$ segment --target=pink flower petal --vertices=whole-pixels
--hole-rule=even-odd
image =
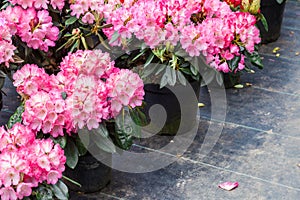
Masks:
[[[237,182],[225,182],[220,184],[217,186],[225,190],[230,191],[238,187],[239,183]]]

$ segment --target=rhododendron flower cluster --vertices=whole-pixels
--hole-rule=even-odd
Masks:
[[[111,28],[103,30],[110,40],[116,32],[119,34],[119,39],[112,41],[112,45],[127,45],[125,41],[134,37],[143,41],[152,49],[160,47],[162,45],[172,44],[175,46],[178,42],[182,47],[191,56],[198,56],[202,53],[207,59],[207,63],[218,70],[225,72],[229,72],[230,70],[226,62],[236,56],[241,56],[238,69],[241,70],[244,68],[244,55],[241,55],[240,49],[244,48],[251,54],[254,50],[254,46],[260,42],[259,30],[255,27],[256,17],[246,12],[233,12],[226,2],[222,2],[218,0],[205,1],[171,0],[157,0],[153,1],[143,0],[137,1],[126,1],[114,11],[106,14],[107,22],[113,25]]]
[[[113,62],[111,61],[108,53],[102,53],[101,50],[88,50],[82,51],[80,50],[75,53],[71,53],[62,60],[61,65],[61,71],[56,75],[47,75],[44,70],[35,65],[26,65],[14,74],[14,84],[17,88],[17,91],[27,99],[25,103],[25,110],[22,116],[24,124],[37,131],[42,130],[43,133],[50,133],[53,137],[64,136],[64,130],[68,133],[76,132],[77,128],[81,129],[86,125],[88,129],[97,128],[102,121],[116,117],[124,106],[136,107],[141,105],[144,96],[143,83],[138,75],[129,70],[115,68]]]
[[[1,13],[9,22],[10,27],[13,33],[14,34],[20,37],[23,42],[24,42],[30,47],[34,49],[40,49],[44,51],[48,51],[48,47],[51,46],[51,47],[55,46],[55,42],[58,38],[59,30],[56,26],[53,26],[52,19],[47,10],[37,10],[33,8],[29,8],[25,9],[19,6],[9,7]]]
[[[3,63],[8,67],[9,67],[9,62],[13,61],[14,50],[17,48],[12,44],[12,33],[11,33],[7,22],[6,19],[1,17],[1,14],[0,17],[0,64]]]
[[[61,176],[65,168],[66,156],[65,158],[64,153],[59,144],[54,144],[52,140],[48,139],[35,139],[36,133],[29,128],[17,122],[10,130],[5,130],[4,127],[0,127],[0,195],[2,200],[9,200],[22,199],[23,197],[30,196],[32,192],[32,188],[37,187],[40,183],[45,182],[48,184],[55,184]]]

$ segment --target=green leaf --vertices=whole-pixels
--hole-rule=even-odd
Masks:
[[[143,49],[139,54],[132,59],[132,62],[136,60],[145,53],[146,49]]]
[[[131,118],[132,118],[133,122],[139,126],[144,126],[148,124],[147,119],[147,118],[144,112],[141,111],[139,107],[135,107],[135,108],[129,110]]]
[[[161,79],[160,84],[160,88],[161,88],[165,87],[168,83],[168,80],[169,78],[167,73],[164,73]]]
[[[67,26],[73,24],[77,21],[77,17],[73,16],[74,17],[71,17],[65,21],[65,25]]]
[[[62,178],[73,184],[79,186],[77,187],[81,187],[83,186],[79,183],[68,177],[63,175]]]
[[[216,72],[212,69],[209,69],[203,73],[203,79],[205,83],[205,85],[208,85],[214,80]],[[221,82],[220,86],[222,84]]]
[[[67,97],[67,93],[66,92],[62,92],[61,95],[63,100],[65,100]]]
[[[73,45],[70,50],[70,52],[73,52],[76,48],[79,49],[80,41],[79,39],[77,40],[76,41]]]
[[[119,37],[120,36],[118,32],[116,31],[115,31],[112,36],[112,37],[109,42],[109,44],[111,44],[115,42]]]
[[[163,65],[164,66],[158,65],[159,67],[155,74],[156,75],[157,75],[167,68],[169,66]]]
[[[250,54],[249,58],[252,64],[259,68],[260,69],[264,68],[263,67],[263,65],[262,60],[260,56],[257,52],[252,52],[254,53]]]
[[[78,130],[78,134],[79,138],[80,139],[82,144],[86,147],[88,147],[90,143],[90,132],[86,127],[82,127],[84,128]]]
[[[60,180],[54,185],[50,185],[50,187],[56,197],[61,200],[68,200],[68,189],[66,185]]]
[[[144,65],[144,68],[146,68],[152,61],[155,55],[152,53],[151,54],[146,61]]]
[[[81,36],[80,38],[85,49],[86,50],[88,50],[89,49],[85,39],[85,37]]]
[[[183,58],[188,56],[187,52],[183,49],[181,48],[173,54],[177,55],[175,56],[182,57]]]
[[[51,137],[51,138],[54,142],[55,143],[60,145],[62,147],[60,148],[65,148],[67,143],[67,136],[66,135],[64,136],[60,136],[55,138]]]
[[[71,138],[69,138],[68,137],[67,144],[64,150],[65,154],[65,155],[67,159],[66,163],[68,167],[71,167],[69,168],[74,169],[76,166],[78,162],[78,158],[79,154],[78,149],[75,144]]]
[[[22,114],[24,111],[24,106],[23,104],[19,106],[16,110],[14,114],[10,117],[8,122],[7,124],[8,128],[11,128],[15,123],[20,122],[21,124],[22,120]]]
[[[277,3],[281,4],[285,1],[287,0],[276,0],[277,2]]]
[[[258,15],[263,25],[263,26],[268,33],[268,24],[266,19],[262,13],[259,13]]]
[[[191,70],[186,68],[182,68],[179,70],[185,74],[190,75],[192,75],[191,71],[189,71]]]
[[[92,129],[90,132],[91,141],[92,141],[101,149],[105,151],[110,153],[114,153],[116,152],[116,148],[114,144],[110,139],[109,137],[109,133],[106,127],[101,123],[97,129]]]
[[[122,149],[128,150],[131,146],[132,146],[134,137],[139,137],[140,135],[140,127],[136,125],[132,119],[129,111],[124,109],[123,109],[121,113],[115,118],[115,134],[114,134],[117,145]]]
[[[171,86],[174,86],[176,83],[176,70],[170,67],[167,68],[170,70],[170,75],[169,76],[170,78],[168,82]]]
[[[82,138],[76,137],[75,142],[76,145],[78,149],[79,155],[80,156],[82,156],[86,154],[87,153],[87,149],[86,147],[88,146],[84,145],[87,143],[83,143],[81,139]],[[88,138],[89,141],[89,134],[88,134],[84,136],[86,137],[84,138]]]
[[[219,85],[222,85],[224,83],[222,74],[220,73],[216,73],[216,80]]]
[[[241,56],[235,56],[234,58],[228,61],[227,62],[228,65],[231,71],[235,71],[238,66],[239,63],[241,59]]]
[[[186,79],[184,75],[181,73],[183,72],[177,71],[177,76],[180,83],[185,86],[186,84]]]
[[[36,199],[39,200],[53,200],[53,194],[52,190],[42,185],[41,185],[35,190],[34,191],[36,194]]]
[[[143,79],[147,77],[153,73],[154,71],[158,70],[160,66],[158,65],[160,64],[156,64],[156,65],[149,67],[148,67],[142,71],[142,75],[141,78]]]
[[[193,75],[197,76],[199,72],[198,71],[193,65],[190,65],[190,70]]]

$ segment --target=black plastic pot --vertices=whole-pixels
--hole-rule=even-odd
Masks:
[[[235,73],[223,73],[223,81],[225,89],[232,88],[236,85],[239,84],[240,84],[241,81],[240,76],[241,78],[241,73],[239,72]]]
[[[276,0],[261,0],[261,13],[263,14],[267,21],[268,25],[268,31],[266,31],[261,22],[257,23],[261,33],[262,43],[264,43],[264,44],[276,41],[279,38],[280,34],[283,17],[286,2],[285,0],[282,4],[278,4]]]
[[[144,98],[146,105],[143,110],[147,117],[150,124],[150,118],[149,111],[151,107],[157,104],[161,106],[165,109],[167,117],[164,126],[156,133],[157,128],[162,126],[151,122],[151,126],[147,127],[145,131],[156,134],[157,133],[163,135],[173,135],[177,134],[180,126],[181,133],[184,133],[188,131],[194,126],[196,122],[196,118],[198,110],[198,102],[200,90],[200,83],[196,81],[190,83],[194,93],[194,97],[189,97],[187,91],[189,87],[178,84],[174,86],[169,86],[174,88],[178,95],[187,99],[191,99],[191,102],[181,105],[176,96],[169,88],[165,87],[160,89],[158,84],[147,84],[144,86],[145,94]],[[161,117],[159,113],[155,113],[155,117],[157,118]],[[184,120],[180,116],[186,116]],[[197,100],[194,100],[196,96]],[[160,124],[160,121],[157,122]]]
[[[110,182],[111,178],[111,173],[112,169],[96,159],[89,153],[85,154],[87,155],[81,156],[79,158],[78,163],[74,170],[66,166],[66,170],[64,172],[64,176],[65,176],[81,184],[81,187],[78,186],[66,180],[65,182],[70,190],[75,191],[83,192],[84,193],[90,193],[99,191],[105,187]],[[108,152],[105,159],[112,159],[112,155]]]

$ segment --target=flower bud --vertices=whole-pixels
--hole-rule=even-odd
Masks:
[[[72,30],[72,35],[77,35],[81,33],[79,32],[81,32],[79,28],[76,28]]]

